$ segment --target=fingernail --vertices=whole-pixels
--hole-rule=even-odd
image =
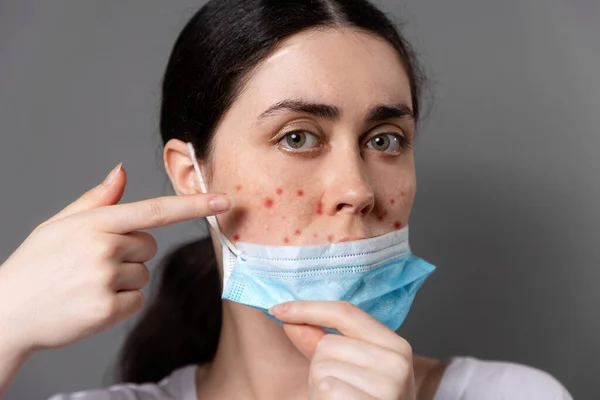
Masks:
[[[103,183],[105,185],[109,185],[112,183],[119,173],[122,167],[122,162],[121,162],[108,174]]]
[[[280,315],[284,314],[288,307],[288,303],[282,303],[272,307],[268,310],[269,314],[274,315]]]
[[[217,212],[221,212],[229,210],[230,206],[230,201],[228,197],[224,195],[220,195],[210,200],[209,205],[212,211]]]

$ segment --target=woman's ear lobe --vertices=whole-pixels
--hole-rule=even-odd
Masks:
[[[176,194],[181,195],[188,195],[201,193],[190,153],[186,143],[178,139],[170,139],[165,145],[163,153],[164,167]]]

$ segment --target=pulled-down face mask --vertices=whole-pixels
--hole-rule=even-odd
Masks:
[[[222,298],[257,308],[265,312],[270,308],[280,303],[294,300],[347,301],[355,305],[394,331],[398,329],[406,317],[417,291],[426,279],[435,269],[433,265],[413,255],[408,244],[408,226],[378,237],[332,244],[299,246],[277,246],[238,242],[234,245],[221,231],[215,217],[210,215],[207,219],[221,243],[223,258],[223,279]],[[187,143],[202,193],[207,190],[192,144]]]

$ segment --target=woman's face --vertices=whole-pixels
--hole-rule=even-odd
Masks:
[[[236,195],[236,204],[233,210],[217,217],[221,228],[231,240],[274,245],[304,245],[353,240],[381,235],[404,227],[408,221],[416,190],[413,152],[406,144],[412,142],[415,130],[409,81],[397,52],[384,40],[353,29],[344,28],[305,32],[294,36],[253,71],[243,91],[223,118],[215,133],[211,157],[209,190]]]

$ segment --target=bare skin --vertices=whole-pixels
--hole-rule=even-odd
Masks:
[[[22,364],[32,355],[41,350],[66,346],[107,329],[141,310],[145,299],[140,291],[149,281],[149,272],[144,263],[153,258],[157,250],[156,241],[151,235],[141,230],[205,216],[228,210],[231,199],[214,193],[192,196],[171,196],[118,205],[126,185],[126,172],[119,166],[110,174],[105,182],[92,189],[53,217],[38,226],[21,245],[0,267],[0,398]],[[224,197],[225,206],[216,211],[211,206],[211,202],[219,197]]]
[[[415,384],[417,395],[417,400],[433,400],[444,373],[447,365],[443,362],[439,360],[416,355],[413,355],[413,364],[415,379]],[[203,365],[198,367],[195,378],[196,391],[198,399],[204,399],[208,396],[217,396],[220,392],[214,392],[215,389],[210,390],[208,386],[208,381],[211,365]]]
[[[406,226],[417,188],[412,148],[401,144],[413,141],[416,123],[411,116],[412,101],[408,78],[395,50],[380,38],[347,28],[304,32],[290,38],[252,72],[242,92],[220,122],[215,133],[210,160],[199,160],[210,190],[236,195],[236,204],[231,211],[217,217],[222,231],[232,240],[277,245],[296,244],[300,245],[329,243],[378,236]],[[413,356],[411,347],[405,340],[351,304],[332,302],[291,302],[286,315],[274,314],[285,323],[283,329],[260,311],[225,300],[223,310],[223,326],[217,355],[212,365],[197,369],[198,399],[329,399],[338,398],[369,399],[432,399],[445,366],[436,360]],[[193,194],[199,191],[192,162],[184,142],[173,140],[166,144],[164,155],[165,167],[177,194]],[[336,328],[343,336],[326,335],[321,327]],[[214,250],[220,259],[221,248],[213,233]]]
[[[174,139],[165,146],[165,167],[178,195],[117,206],[127,181],[124,171],[116,168],[109,181],[93,189],[51,219],[40,225],[0,268],[0,325],[7,334],[0,336],[0,397],[24,360],[39,350],[65,346],[104,330],[141,310],[144,300],[140,291],[150,279],[144,263],[156,255],[156,240],[141,230],[216,214],[225,234],[231,239],[270,244],[316,244],[375,237],[407,225],[416,190],[413,150],[401,144],[414,138],[415,123],[410,116],[411,99],[407,76],[394,50],[381,39],[346,28],[306,32],[292,37],[253,72],[245,88],[217,127],[211,160],[201,160],[213,194],[199,195],[194,170],[185,144]],[[351,304],[338,302],[293,302],[271,311],[284,323],[283,329],[262,312],[226,301],[223,308],[223,327],[215,362],[197,370],[198,398],[207,399],[279,399],[432,399],[443,373],[444,363],[413,355],[409,343]],[[236,196],[223,198],[224,206],[214,210],[210,205],[220,192]],[[335,327],[342,335],[327,335],[320,327]],[[218,241],[212,236],[217,256],[221,255]]]

